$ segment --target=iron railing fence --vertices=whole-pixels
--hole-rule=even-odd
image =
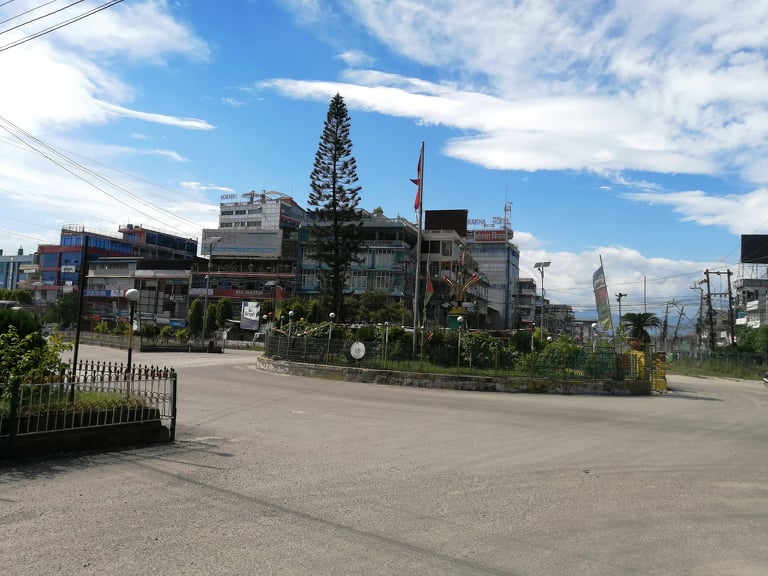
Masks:
[[[520,354],[501,347],[472,348],[456,341],[418,346],[414,356],[412,342],[399,342],[342,340],[311,337],[291,337],[269,332],[264,341],[266,357],[296,362],[375,369],[433,373],[443,372],[457,374],[508,377],[528,377],[582,380],[609,379],[645,379],[648,375],[641,374],[636,357],[632,355],[618,355],[608,348],[581,348],[566,356],[550,353]]]
[[[742,352],[735,350],[717,350],[713,352],[708,350],[674,350],[666,354],[670,372],[678,371],[696,374],[697,373],[739,378],[762,378],[763,374],[768,372],[768,355]]]
[[[22,435],[143,422],[164,421],[168,423],[171,441],[175,440],[177,375],[173,368],[136,365],[129,368],[121,363],[83,361],[59,375],[44,382],[23,383],[17,379],[8,382],[0,392],[0,437],[12,438]]]

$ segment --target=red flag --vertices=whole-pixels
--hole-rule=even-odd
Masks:
[[[414,209],[418,211],[421,207],[422,200],[423,182],[423,172],[424,150],[424,143],[422,143],[420,153],[417,169],[417,178],[410,180],[418,186],[416,196],[414,202]]]
[[[275,288],[275,298],[276,300],[280,300],[284,299],[284,289],[281,287],[276,285]]]
[[[434,293],[434,287],[432,282],[431,277],[427,276],[426,286],[425,293],[425,306],[428,304]]]

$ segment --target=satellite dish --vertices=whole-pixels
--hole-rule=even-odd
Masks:
[[[365,354],[365,347],[363,343],[358,341],[359,342],[355,342],[351,345],[350,352],[352,357],[357,360],[361,359]]]

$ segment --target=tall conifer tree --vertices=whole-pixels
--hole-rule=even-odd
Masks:
[[[353,264],[362,261],[359,252],[362,241],[362,214],[358,207],[361,187],[357,185],[356,161],[352,154],[352,143],[350,139],[351,120],[341,94],[336,94],[331,100],[311,175],[311,190],[308,201],[309,211],[312,219],[310,229],[318,261],[323,267],[320,277],[320,287],[324,302],[329,309],[337,314],[339,321],[343,320],[342,309],[344,284]]]

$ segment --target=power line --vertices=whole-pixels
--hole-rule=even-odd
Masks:
[[[35,11],[43,7],[53,3],[58,0],[49,0],[49,1],[39,6],[32,8],[5,20],[1,21],[0,20],[0,24],[4,24],[22,16]],[[0,33],[1,34],[23,26],[34,21],[41,19],[60,11],[64,10],[72,5],[72,4],[58,10],[42,16],[36,18],[23,23],[17,26],[1,32]],[[80,2],[84,0],[79,0],[75,4]]]
[[[32,135],[0,115],[0,127],[30,150],[44,157],[69,173],[112,199],[154,221],[159,221],[156,215],[152,215],[142,211],[135,206],[130,204],[105,190],[92,181],[77,173],[76,168],[91,177],[101,181],[125,194],[134,200],[156,211],[167,214],[180,222],[197,227],[201,227],[198,223],[172,213],[132,193],[108,178],[70,158],[55,148]],[[14,130],[33,142],[50,151],[50,155],[19,136]],[[185,233],[180,229],[171,225],[167,222],[162,223],[178,232]],[[3,124],[7,124],[14,129],[12,130]]]
[[[59,29],[76,22],[96,13],[109,8],[114,5],[122,2],[124,0],[112,0],[102,5],[82,14],[38,32],[26,37],[0,47],[0,52],[7,50],[25,43],[29,41]]]

